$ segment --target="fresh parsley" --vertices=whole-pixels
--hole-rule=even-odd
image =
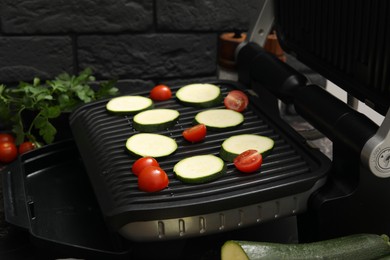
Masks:
[[[52,120],[59,117],[63,113],[68,113],[74,110],[76,106],[118,94],[118,90],[115,86],[116,80],[97,82],[90,68],[87,68],[78,75],[71,75],[67,73],[63,73],[59,75],[52,80],[48,80],[42,83],[39,78],[34,78],[32,83],[21,82],[15,87],[8,87],[0,83],[0,119],[11,128],[16,137],[16,143],[19,144],[26,140],[28,140],[40,146],[42,142],[48,144],[53,142],[58,131],[52,123]],[[30,121],[25,120],[26,114],[33,115]]]

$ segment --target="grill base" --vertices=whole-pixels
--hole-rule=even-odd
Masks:
[[[323,184],[325,180],[319,180],[317,184],[309,191],[291,196],[282,198],[244,207],[224,211],[201,215],[188,217],[158,220],[154,221],[132,222],[122,227],[119,232],[124,238],[134,241],[154,241],[201,236],[224,232],[251,226],[279,219],[284,217],[293,216],[306,211],[309,196]]]
[[[240,227],[239,222],[248,225],[257,223],[256,218],[248,218],[244,210],[257,211],[258,207],[271,201],[278,201],[280,213],[280,217],[292,215],[294,210],[298,212],[303,210],[309,195],[317,184],[326,174],[330,165],[329,160],[320,152],[304,144],[302,138],[287,124],[270,117],[262,108],[262,103],[255,92],[247,90],[237,82],[223,81],[210,82],[219,86],[224,96],[232,89],[239,89],[247,93],[250,99],[250,105],[244,113],[245,121],[240,127],[223,132],[209,131],[204,142],[195,144],[188,143],[181,136],[182,131],[192,125],[195,115],[204,109],[183,106],[174,99],[155,103],[155,108],[165,108],[176,109],[181,113],[176,126],[156,133],[169,136],[175,139],[179,149],[171,156],[159,160],[160,165],[168,174],[170,182],[168,189],[152,194],[139,191],[137,187],[137,178],[131,172],[131,166],[137,158],[126,153],[125,142],[131,136],[138,133],[132,126],[132,116],[110,114],[105,108],[106,99],[81,107],[72,114],[70,121],[72,131],[105,219],[110,227],[121,232],[125,237],[139,241],[143,240],[176,239],[218,232],[221,225],[219,218],[220,214],[226,214],[226,231]],[[175,178],[172,168],[180,160],[190,156],[204,154],[213,154],[218,156],[222,142],[230,136],[247,133],[263,135],[275,140],[275,145],[271,154],[264,158],[263,165],[257,173],[244,175],[237,170],[232,163],[227,163],[227,174],[221,178],[210,183],[193,185],[184,184]],[[289,198],[291,205],[285,206],[282,198]],[[172,87],[173,95],[181,86]],[[148,230],[137,228],[135,223],[140,224]],[[245,213],[245,218],[233,216],[237,214]],[[149,93],[136,93],[147,97]],[[224,108],[223,103],[215,108]],[[305,199],[301,199],[304,193]]]

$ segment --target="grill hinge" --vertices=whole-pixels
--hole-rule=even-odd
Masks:
[[[375,135],[368,140],[364,146],[361,153],[361,160],[371,171],[375,175],[382,178],[386,178],[390,177],[390,109],[389,109],[383,121]]]

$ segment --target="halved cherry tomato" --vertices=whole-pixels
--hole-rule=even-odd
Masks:
[[[14,144],[15,140],[15,139],[13,135],[12,134],[4,133],[0,133],[0,143],[3,142],[13,142]]]
[[[31,150],[35,149],[35,147],[34,143],[30,142],[31,141],[26,141],[19,145],[18,152],[19,150],[19,154],[22,154]]]
[[[252,150],[252,149],[244,152],[237,156],[234,160],[234,164],[237,169],[242,172],[249,173],[253,172],[259,169],[262,163],[262,155],[256,150]]]
[[[159,167],[153,166],[148,166],[142,170],[138,177],[138,188],[143,191],[150,192],[154,192],[162,190],[168,186],[169,182],[168,176],[167,175],[165,171]]]
[[[240,112],[244,111],[248,105],[249,101],[247,95],[243,92],[239,90],[233,90],[228,93],[224,100],[224,104],[227,109],[236,110],[234,111]]]
[[[18,151],[16,145],[12,142],[1,142],[0,145],[0,162],[7,163],[9,163],[13,161],[17,158],[18,154]]]
[[[165,85],[159,84],[160,85],[156,85],[151,91],[150,94],[150,98],[156,101],[162,101],[170,99],[172,97],[172,93],[170,88],[169,87]]]
[[[135,161],[132,167],[132,171],[137,177],[141,173],[143,169],[149,166],[154,166],[159,167],[159,162],[158,164],[157,160],[152,157],[144,157]]]
[[[200,124],[196,125],[183,131],[182,136],[188,141],[193,143],[202,141],[205,137],[207,132],[207,129],[205,125],[203,124]]]

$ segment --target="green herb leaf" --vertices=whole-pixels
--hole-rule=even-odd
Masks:
[[[15,135],[15,143],[18,145],[22,143],[25,139],[25,134],[24,130],[23,125],[18,124],[14,124],[12,127],[12,131]]]
[[[117,81],[115,80],[111,80],[109,81],[101,82],[100,86],[95,95],[96,99],[101,99],[105,97],[117,95],[119,91],[118,88],[115,87],[115,85]]]
[[[47,144],[48,144],[52,143],[57,132],[56,128],[50,123],[48,117],[42,115],[38,115],[34,121],[34,127],[39,130],[39,133],[40,135]]]
[[[33,86],[39,86],[40,84],[40,79],[36,77],[37,78],[34,78],[33,82]]]
[[[15,143],[18,145],[22,143],[25,139],[25,131],[23,122],[21,118],[21,114],[23,110],[23,107],[18,113],[13,116],[11,121],[13,122],[12,129],[12,131],[15,135]]]
[[[5,103],[7,103],[7,98],[3,95],[5,94],[6,86],[2,84],[0,84],[0,100]]]
[[[85,103],[87,103],[91,102],[94,98],[94,91],[88,86],[79,85],[75,87],[75,90],[77,97]]]
[[[11,113],[10,115],[9,102],[9,101],[7,97],[5,95],[5,85],[0,85],[0,119],[2,119],[2,121],[8,121],[10,117]]]
[[[46,117],[51,119],[59,117],[61,113],[61,109],[60,106],[53,106],[51,107],[46,107],[43,109],[42,110],[41,114]]]
[[[36,76],[31,83],[21,81],[16,87],[9,88],[0,83],[0,118],[7,124],[12,125],[12,131],[16,134],[18,142],[21,143],[26,138],[33,142],[38,142],[32,130],[37,129],[40,136],[46,143],[51,143],[54,139],[55,135],[57,131],[50,120],[59,116],[64,112],[70,112],[78,105],[117,94],[118,90],[114,85],[116,81],[111,81],[96,83],[91,68],[85,68],[78,76],[65,73],[60,74],[52,80],[48,80],[43,83]],[[29,111],[36,115],[29,125],[24,126],[25,123],[21,116],[23,111]],[[92,84],[97,85],[96,91],[91,86]]]

